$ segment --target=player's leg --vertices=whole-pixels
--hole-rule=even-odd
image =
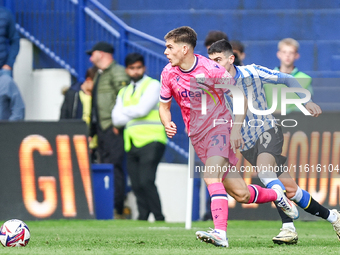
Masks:
[[[280,233],[272,239],[274,243],[280,244],[284,243],[289,244],[296,244],[298,240],[298,235],[295,229],[293,221],[294,217],[288,217],[280,208],[279,202],[275,202],[279,215],[280,215],[283,227],[280,229]],[[257,165],[262,167],[262,169],[270,169],[270,167],[275,167],[271,169],[275,169],[277,165],[277,161],[281,163],[276,156],[269,153],[264,152],[259,154],[257,160]],[[262,171],[258,175],[262,182],[266,187],[270,187],[277,182],[276,178],[276,173],[272,172],[266,172]],[[285,183],[282,182],[282,179],[280,179],[281,182],[286,189],[290,192],[295,188],[293,186],[286,187]],[[298,210],[297,212],[297,218],[298,216]]]
[[[281,156],[282,147],[283,143],[283,135],[281,129],[276,127],[262,133],[259,138],[251,149],[241,152],[244,158],[249,161],[252,166],[256,166],[260,180],[267,188],[274,188],[277,190],[285,190],[285,188],[281,181],[278,179],[276,173],[274,172],[277,159],[281,164],[281,160],[284,163],[286,159],[285,157]],[[291,218],[297,219],[299,216],[297,208],[284,196],[282,196],[277,203],[281,209],[286,214]],[[271,153],[274,153],[274,155],[279,155],[274,157]]]
[[[283,166],[286,160],[286,157],[282,156],[282,149],[284,140],[282,130],[280,126],[276,126],[262,133],[257,141],[255,146],[257,150],[256,159],[251,158],[247,153],[243,154],[247,160],[249,158],[253,161],[249,161],[252,165],[256,164],[259,168],[258,176],[263,184],[268,188],[280,183],[289,191],[290,187],[286,188],[284,184],[277,179],[277,174],[279,169],[281,169],[276,166]],[[276,201],[275,203],[282,221],[287,230],[281,229],[282,230],[278,236],[274,237],[279,239],[278,242],[283,240],[291,243],[296,243],[298,238],[295,229],[292,218],[295,217],[288,217],[284,212],[283,214],[282,209],[278,208],[279,205]],[[298,212],[297,210],[296,219],[298,216]]]
[[[228,199],[227,194],[222,183],[222,178],[224,173],[220,170],[224,167],[228,167],[228,159],[224,158],[220,156],[212,156],[206,160],[204,176],[204,180],[208,188],[209,193],[211,198],[211,211],[214,224],[214,229],[208,232],[202,231],[196,231],[197,238],[204,242],[211,243],[217,246],[221,246],[228,247],[228,240],[226,237],[227,224],[228,216]]]
[[[281,218],[282,223],[282,227],[280,230],[279,234],[272,239],[274,243],[281,244],[296,244],[298,240],[298,235],[295,228],[294,224],[293,219],[290,218],[285,214],[282,211],[277,205],[276,207]],[[295,182],[287,182],[287,180],[284,174],[284,173],[279,176],[279,180],[283,183],[286,188],[286,194],[288,197],[291,196],[292,192],[295,194],[295,190],[297,189],[297,186]],[[292,180],[294,179],[289,178]]]
[[[299,206],[307,212],[318,217],[320,217],[326,220],[332,224],[335,231],[339,240],[340,240],[340,214],[336,209],[330,210],[326,208],[313,199],[311,195],[306,191],[301,189],[286,171],[279,176],[279,180],[280,179],[287,189],[287,197],[293,201]]]
[[[287,200],[282,189],[280,185],[274,185],[271,189],[263,188],[257,185],[251,184],[247,186],[246,184],[238,172],[229,172],[225,179],[223,181],[224,186],[228,194],[235,198],[236,201],[242,203],[255,203],[259,204],[278,201],[282,201],[283,199]],[[291,203],[290,203],[295,210],[296,210],[295,206]]]
[[[262,183],[268,188],[270,188],[275,185],[280,185],[285,191],[286,189],[282,182],[279,180],[275,171],[276,164],[276,160],[274,156],[270,153],[264,152],[258,153],[256,165],[258,167],[257,170],[259,171],[258,176]]]
[[[195,140],[193,143],[194,149],[198,156],[205,165],[204,178],[206,184],[211,198],[211,211],[215,229],[207,232],[203,231],[197,231],[196,234],[197,238],[205,242],[211,243],[217,246],[221,246],[228,247],[228,239],[226,238],[226,234],[228,214],[228,198],[222,182],[222,178],[229,166],[229,164],[234,165],[236,164],[238,159],[236,158],[235,154],[231,148],[229,140],[229,134],[227,127],[224,125],[218,125],[209,131],[204,138],[195,143]],[[193,142],[195,138],[191,138]]]
[[[286,157],[282,156],[283,136],[282,130],[280,126],[275,126],[261,134],[255,145],[256,149],[255,159],[251,158],[252,162],[247,159],[250,157],[247,153],[242,153],[249,162],[253,165],[256,165],[258,168],[258,176],[263,184],[268,188],[270,188],[274,185],[280,185],[284,190],[285,188],[281,181],[277,177],[277,170],[276,166],[280,166],[284,164],[286,160]]]

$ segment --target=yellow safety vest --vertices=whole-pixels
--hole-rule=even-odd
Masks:
[[[82,120],[85,121],[88,126],[90,125],[91,114],[91,110],[92,96],[86,94],[81,90],[80,89],[79,94],[80,100],[82,104],[83,108],[83,111]],[[98,139],[97,135],[94,135],[90,143],[89,142],[89,147],[90,149],[94,149],[98,147]]]
[[[160,120],[158,107],[160,107],[158,103],[145,117],[137,118],[130,121],[126,124],[124,132],[124,143],[125,151],[130,151],[131,147],[131,141],[138,148],[142,147],[150,143],[154,142],[158,142],[166,144],[167,140],[165,130]],[[136,105],[138,104],[140,99],[148,85],[154,80],[148,76],[142,83],[135,91],[132,95],[133,85],[131,84],[124,88],[119,91],[118,97],[122,97],[123,105],[125,107]],[[152,96],[157,96],[155,95],[149,95]]]

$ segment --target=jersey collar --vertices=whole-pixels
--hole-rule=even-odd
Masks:
[[[179,67],[179,70],[184,73],[189,73],[195,69],[197,65],[198,61],[198,59],[196,55],[195,54],[195,59],[194,63],[191,68],[187,69],[188,70],[184,70]]]
[[[237,66],[234,65],[235,69],[236,69],[236,73],[234,77],[235,81],[236,80],[239,78],[240,74],[240,72]]]

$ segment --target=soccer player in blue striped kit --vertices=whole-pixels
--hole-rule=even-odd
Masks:
[[[293,76],[253,64],[245,66],[233,66],[235,58],[230,43],[225,40],[220,40],[211,45],[208,51],[209,58],[224,66],[229,73],[234,77],[237,87],[243,90],[249,101],[251,98],[255,109],[268,110],[263,85],[265,83],[284,84],[290,87],[301,88],[301,86]],[[246,118],[245,119],[246,123],[241,132],[245,143],[245,147],[240,149],[243,156],[254,166],[266,166],[268,167],[283,166],[286,161],[286,157],[282,156],[283,134],[280,126],[276,122],[274,116],[270,114],[266,115],[257,115],[253,113],[248,109]],[[324,207],[314,200],[308,192],[300,188],[287,172],[280,173],[279,179],[285,187],[287,197],[293,201],[307,212],[313,215],[323,218],[331,223],[340,241],[340,214],[336,209],[330,210]],[[280,234],[273,238],[273,242],[279,244],[293,244],[297,243],[298,239],[293,220],[282,215],[279,210],[283,225]],[[262,183],[268,188],[270,188],[270,181],[277,176],[274,172],[268,173],[260,172],[258,175]],[[317,117],[321,112],[321,108],[310,100],[304,106],[312,116]],[[247,123],[254,120],[263,122],[261,126],[249,125]],[[226,187],[227,192],[237,200],[238,194],[228,192],[228,187]],[[230,108],[232,108],[232,100],[226,95]],[[303,93],[296,93],[301,98],[305,97]],[[275,123],[274,127],[271,123]]]

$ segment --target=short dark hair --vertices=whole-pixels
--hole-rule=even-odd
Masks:
[[[191,27],[185,26],[183,26],[172,30],[165,35],[164,39],[166,40],[173,39],[175,43],[180,43],[178,42],[187,43],[190,45],[194,48],[196,47],[197,37],[197,35],[195,31]]]
[[[227,40],[223,39],[212,44],[208,50],[208,54],[220,53],[224,53],[233,54],[232,46],[231,45]]]
[[[213,30],[209,32],[205,39],[205,40],[204,44],[206,48],[207,47],[213,44],[213,43],[222,39],[229,41],[227,34],[222,31],[217,30]]]
[[[86,72],[85,79],[89,78],[93,80],[95,75],[98,70],[99,69],[95,66],[91,66],[93,67],[88,68]]]
[[[139,61],[141,62],[144,67],[145,63],[144,65],[144,59],[143,55],[142,55],[139,53],[131,53],[127,55],[125,59],[125,66],[128,67],[128,66],[133,64]]]
[[[239,52],[243,53],[245,48],[243,43],[239,41],[235,40],[231,41],[230,42],[230,43],[233,49],[239,51]]]

